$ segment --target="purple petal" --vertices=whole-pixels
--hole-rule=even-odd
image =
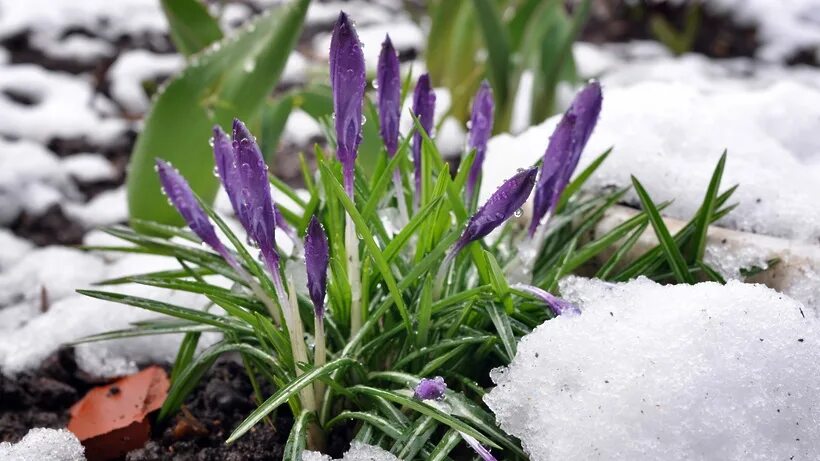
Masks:
[[[162,188],[165,194],[193,232],[204,242],[220,254],[227,254],[225,247],[219,239],[206,213],[195,197],[187,181],[180,175],[178,171],[165,161],[157,159],[155,163]]]
[[[233,191],[233,200],[236,213],[249,235],[258,246],[265,262],[270,270],[278,270],[279,255],[276,251],[274,231],[276,226],[275,216],[268,175],[268,169],[254,138],[241,121],[235,119],[233,125],[233,147],[236,158],[237,180],[238,189]]]
[[[546,291],[538,287],[524,284],[515,284],[513,287],[526,292],[540,299],[548,306],[549,306],[555,315],[580,315],[581,311],[575,304],[561,298],[557,297]]]
[[[388,34],[382,45],[377,68],[377,85],[380,132],[388,154],[391,158],[395,154],[398,145],[401,93],[401,81],[399,71],[399,59]]]
[[[467,180],[466,193],[468,200],[471,200],[480,175],[485,156],[488,141],[492,132],[494,117],[494,107],[493,92],[487,81],[483,81],[474,99],[469,129],[468,148],[476,150],[476,155]]]
[[[435,400],[439,401],[444,399],[447,386],[444,380],[441,376],[437,376],[431,379],[425,378],[421,379],[415,388],[414,393],[414,398],[421,400]]]
[[[492,195],[487,201],[470,219],[464,232],[456,244],[456,251],[473,241],[483,238],[508,219],[523,206],[530,194],[534,185],[537,173],[537,169],[534,167],[521,171],[503,183]]]
[[[232,142],[224,131],[218,126],[213,127],[213,149],[217,172],[238,218],[244,226],[247,221],[247,216],[239,214],[240,209],[238,199],[241,186],[235,154]]]
[[[467,443],[479,456],[483,461],[497,461],[495,457],[491,454],[489,450],[480,444],[477,439],[465,433],[459,432],[461,436]]]
[[[358,146],[361,141],[362,123],[362,111],[366,82],[365,63],[360,41],[355,29],[344,12],[341,12],[332,32],[330,52],[330,79],[332,92],[337,142],[337,156],[344,167],[345,177],[345,184],[348,194],[352,193],[354,167]]]
[[[317,218],[313,216],[310,222],[306,233],[304,242],[306,271],[307,275],[307,285],[310,297],[314,305],[315,313],[318,318],[323,318],[324,312],[324,303],[327,285],[327,272],[329,261],[329,249],[328,240],[324,230]]]
[[[430,81],[429,75],[425,73],[419,79],[414,91],[413,106],[412,110],[414,115],[418,118],[421,126],[428,135],[432,137],[436,96],[432,89]],[[422,136],[417,130],[413,137],[412,150],[414,165],[414,175],[417,197],[421,187],[421,158]]]
[[[540,222],[548,213],[553,211],[578,164],[581,155],[593,131],[598,119],[602,105],[602,95],[601,86],[597,81],[593,81],[580,91],[556,128],[551,138],[543,160],[541,177],[536,188],[536,194],[533,217],[530,227],[530,235],[534,233]]]

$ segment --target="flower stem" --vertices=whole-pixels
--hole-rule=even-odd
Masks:
[[[363,321],[361,305],[361,283],[359,271],[359,267],[358,240],[354,224],[349,214],[346,216],[345,239],[345,245],[347,256],[348,279],[351,291],[351,336],[355,335],[361,327]]]
[[[316,316],[314,318],[314,339],[315,343],[314,354],[314,368],[321,368],[326,362],[326,343],[323,318]],[[314,384],[314,391],[315,391],[317,407],[321,406],[324,393],[324,384],[317,380]]]
[[[290,339],[295,369],[296,376],[302,376],[303,372],[297,363],[308,363],[308,359],[304,337],[304,331],[298,309],[298,302],[296,296],[296,292],[291,281],[288,279],[288,288],[289,296],[287,308],[283,309]],[[315,392],[309,387],[304,387],[300,392],[301,401],[304,408],[315,411],[317,408],[315,396]]]
[[[401,225],[406,226],[409,221],[409,215],[403,191],[403,186],[400,172],[397,168],[394,172],[393,179],[395,191],[396,201],[397,199],[401,220]]]

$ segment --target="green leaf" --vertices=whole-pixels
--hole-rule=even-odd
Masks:
[[[447,459],[450,452],[458,445],[461,440],[461,437],[457,431],[450,429],[444,436],[429,457],[427,461],[442,461]]]
[[[688,260],[691,264],[697,261],[702,261],[706,246],[708,229],[714,213],[719,192],[720,185],[724,170],[728,152],[724,151],[713,173],[696,221],[694,239],[691,246],[692,251]]]
[[[633,175],[632,182],[634,187],[639,198],[666,256],[666,258],[676,278],[679,282],[693,284],[694,280],[682,255],[679,246],[672,237],[657,208],[639,181]]]
[[[510,323],[510,319],[499,305],[492,304],[486,305],[486,310],[494,326],[507,354],[510,361],[516,356],[516,346],[517,342],[512,330]]]
[[[443,424],[458,431],[463,432],[492,447],[498,448],[498,446],[485,436],[467,424],[456,418],[442,411],[430,404],[416,400],[394,391],[379,389],[362,385],[356,385],[349,389],[355,394],[361,394],[371,397],[380,397],[387,400],[402,405],[424,415],[429,416]]]
[[[208,143],[213,125],[217,124],[227,127],[233,117],[248,119],[254,116],[264,103],[265,97],[277,83],[288,56],[300,33],[309,0],[295,0],[294,2],[261,16],[233,37],[220,41],[218,47],[211,47],[192,57],[190,64],[159,92],[145,120],[144,127],[137,140],[130,160],[127,186],[130,218],[169,224],[177,224],[182,222],[160,191],[160,184],[154,169],[155,158],[160,157],[172,163],[186,178],[194,191],[206,201],[211,202],[217,189],[217,183],[212,173],[214,165],[211,149]]]
[[[369,412],[351,411],[342,411],[332,419],[325,424],[326,431],[341,423],[347,423],[352,419],[364,421],[393,439],[400,439],[402,432],[402,428],[398,427],[393,423],[389,421],[385,418]]]
[[[190,56],[222,38],[222,32],[216,19],[210,15],[205,4],[198,0],[161,0],[161,5],[169,25],[171,38],[178,51],[185,56]]]
[[[488,51],[489,72],[490,80],[493,86],[494,94],[499,106],[507,104],[509,87],[508,74],[511,64],[511,53],[507,33],[501,21],[501,16],[494,1],[490,0],[473,0],[473,5],[484,39],[484,43]]]
[[[361,237],[368,249],[368,253],[373,260],[380,272],[396,305],[408,331],[411,331],[412,327],[409,315],[400,290],[387,262],[384,258],[383,254],[376,243],[365,221],[345,192],[343,188],[326,164],[322,163],[319,165],[324,176],[328,178],[327,182],[330,186],[330,190],[342,204],[355,224],[356,231]]]
[[[276,393],[270,397],[248,416],[233,432],[225,442],[229,444],[235,441],[243,435],[255,425],[279,406],[298,394],[300,390],[315,380],[329,375],[338,369],[345,368],[352,366],[360,366],[355,360],[348,358],[340,358],[330,362],[319,368],[312,369],[278,389]]]
[[[303,410],[295,420],[287,441],[282,459],[290,461],[300,461],[302,458],[302,454],[305,449],[307,442],[307,435],[308,427],[315,418],[314,411]]]

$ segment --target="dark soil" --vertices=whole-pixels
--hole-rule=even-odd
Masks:
[[[65,215],[59,204],[55,204],[50,207],[42,214],[35,216],[30,215],[24,212],[9,226],[10,230],[19,236],[25,238],[38,246],[56,245],[76,245],[81,243],[86,229]]]
[[[628,3],[624,0],[593,0],[590,18],[581,34],[581,40],[597,43],[620,42],[635,40],[655,40],[650,24],[652,17],[662,17],[678,31],[684,30],[688,5],[679,5],[668,2],[641,1]],[[717,58],[742,57],[752,57],[759,46],[755,27],[738,24],[728,15],[717,14],[702,7],[699,10],[701,22],[691,51]]]
[[[224,443],[231,432],[256,406],[251,385],[241,364],[229,356],[214,365],[186,401],[182,412],[164,422],[154,422],[152,438],[143,448],[131,452],[124,458],[128,461],[256,461],[281,459],[292,421],[290,414],[286,410],[273,417],[273,425],[260,424],[231,446]],[[39,369],[10,378],[0,376],[0,441],[17,442],[33,427],[65,427],[68,421],[68,412],[71,406],[95,385],[100,384],[77,369],[72,350],[66,349],[45,360]],[[346,449],[345,444],[335,440],[333,444],[337,451]]]

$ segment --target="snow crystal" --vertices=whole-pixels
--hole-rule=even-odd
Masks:
[[[99,154],[89,153],[81,153],[66,157],[61,160],[61,169],[78,181],[87,183],[111,180],[115,178],[117,172],[113,165],[103,156]]]
[[[85,78],[65,73],[46,70],[34,65],[22,64],[20,65],[4,66],[0,72],[0,133],[11,137],[29,139],[41,142],[47,142],[55,138],[73,139],[84,138],[91,142],[99,144],[107,144],[125,131],[126,121],[101,117],[92,106],[92,101],[99,99],[107,102],[103,96],[96,94],[90,82]],[[22,103],[8,96],[9,92],[24,96],[30,103]]]
[[[64,429],[33,428],[16,444],[5,442],[0,443],[0,460],[9,461],[85,461],[84,449],[75,435]]]
[[[143,81],[169,76],[182,68],[184,61],[181,56],[174,54],[158,54],[145,50],[139,49],[125,52],[120,55],[109,70],[108,77],[111,82],[111,96],[116,101],[128,112],[138,114],[143,113],[149,108],[149,100],[142,85]]]
[[[710,93],[683,83],[643,82],[624,87],[608,86],[604,77],[604,100],[601,118],[581,160],[579,171],[608,147],[615,146],[612,154],[585,186],[589,190],[598,191],[614,186],[630,185],[630,174],[641,180],[655,202],[675,200],[664,212],[668,216],[689,219],[699,207],[713,170],[723,150],[728,149],[728,159],[723,179],[724,189],[735,184],[741,185],[731,200],[740,206],[719,223],[734,229],[810,242],[820,239],[820,209],[816,205],[816,197],[820,196],[820,155],[820,139],[815,135],[820,114],[820,89],[792,81],[784,81],[760,88],[751,88],[739,82],[732,90],[727,84],[720,92]],[[484,199],[518,168],[534,163],[542,154],[558,119],[554,117],[516,137],[505,135],[494,137],[489,144],[481,195]],[[626,201],[638,203],[633,191],[629,193]]]
[[[399,459],[385,450],[378,447],[373,446],[356,441],[352,442],[350,450],[345,453],[344,457],[336,461],[399,461]],[[305,451],[302,454],[302,461],[333,461],[330,457],[317,452]]]
[[[497,386],[484,398],[505,431],[520,438],[534,461],[572,459],[755,459],[816,459],[820,454],[820,438],[813,425],[820,416],[820,386],[816,378],[820,361],[820,327],[816,318],[802,316],[802,304],[763,286],[739,283],[663,286],[642,278],[622,285],[571,277],[561,282],[561,293],[582,308],[582,315],[550,320],[523,338],[511,366],[491,373]]]

